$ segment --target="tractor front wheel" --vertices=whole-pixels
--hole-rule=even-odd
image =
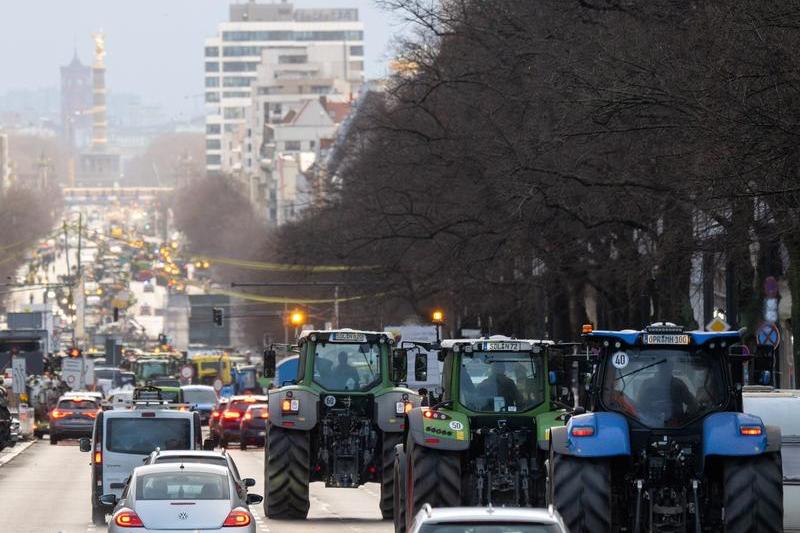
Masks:
[[[781,456],[779,452],[755,456],[726,458],[723,468],[724,526],[725,533],[780,533],[783,529],[783,485]]]
[[[265,451],[266,459],[264,512],[268,518],[281,519],[306,519],[309,510],[310,454],[310,440],[308,431],[287,430],[270,425],[267,436]]]
[[[553,505],[560,513],[569,531],[573,533],[599,533],[611,531],[611,472],[609,460],[599,459],[583,459],[555,453],[551,455],[550,474],[550,488]]]

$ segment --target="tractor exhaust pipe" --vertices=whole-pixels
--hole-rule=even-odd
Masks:
[[[640,533],[641,521],[640,522],[641,514],[641,504],[642,498],[643,480],[640,479],[636,480],[637,493],[636,508],[635,512],[634,533]]]

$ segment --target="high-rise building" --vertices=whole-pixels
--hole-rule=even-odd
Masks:
[[[285,109],[301,95],[306,99],[318,99],[320,95],[340,96],[345,99],[358,92],[364,77],[363,23],[359,21],[358,10],[350,8],[295,9],[292,3],[259,3],[252,0],[246,3],[230,5],[230,20],[219,24],[217,35],[205,41],[206,159],[208,173],[242,173],[249,154],[261,147],[256,143],[245,143],[248,128],[253,133],[247,119],[259,115],[265,104],[268,120],[283,118]],[[307,84],[302,83],[303,79],[317,81]],[[255,86],[258,78],[262,94]],[[250,154],[250,166],[255,163]]]
[[[61,80],[60,94],[61,106],[61,130],[64,137],[71,147],[82,144],[87,137],[92,123],[92,68],[82,64],[76,51],[71,62],[67,65],[60,68]]]

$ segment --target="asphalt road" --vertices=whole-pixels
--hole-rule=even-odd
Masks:
[[[53,447],[46,440],[37,442],[6,464],[0,466],[0,531],[13,531],[17,533],[102,533],[106,528],[92,526],[90,518],[90,486],[89,455],[78,451],[77,441],[64,441]],[[379,486],[373,483],[358,489],[326,489],[320,482],[311,485],[311,509],[307,521],[274,521],[265,519],[262,505],[253,506],[260,533],[351,532],[373,533],[393,531],[391,521],[381,521],[378,505]],[[263,449],[250,449],[246,452],[231,450],[242,476],[255,478],[258,484],[249,491],[263,495]]]

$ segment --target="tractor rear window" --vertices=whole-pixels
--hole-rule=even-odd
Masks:
[[[725,384],[722,361],[719,356],[702,351],[693,351],[669,349],[647,349],[629,348],[611,353],[606,359],[601,399],[607,409],[619,412],[636,419],[651,428],[681,427],[715,409],[725,401]]]
[[[380,348],[379,344],[359,343],[328,343],[315,346],[314,375],[314,380],[327,390],[340,391],[367,390],[380,381]]]
[[[544,402],[544,386],[542,357],[524,352],[474,352],[470,354],[465,354],[461,360],[460,375],[460,402],[470,410],[483,412],[519,412],[526,411]]]

